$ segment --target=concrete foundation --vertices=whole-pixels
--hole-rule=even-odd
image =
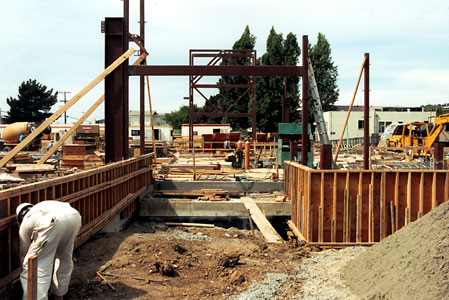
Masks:
[[[249,181],[224,181],[220,182],[216,181],[201,181],[183,182],[173,181],[165,180],[167,181],[154,182],[154,189],[159,190],[187,190],[216,189],[222,189],[225,191],[257,192],[281,191],[284,190],[284,182],[267,182],[257,181],[253,182]]]
[[[141,200],[139,213],[139,217],[247,217],[247,212],[245,207],[240,200],[222,201],[215,202],[195,200],[156,198],[150,198],[148,197]],[[257,204],[266,217],[281,216],[290,216],[291,210],[291,202],[284,202],[266,201],[260,202],[256,201]]]

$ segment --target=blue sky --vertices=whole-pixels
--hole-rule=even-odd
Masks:
[[[325,34],[331,45],[334,63],[338,66],[340,95],[338,104],[346,104],[350,102],[364,53],[369,51],[371,63],[371,105],[397,105],[418,106],[422,104],[449,102],[449,1],[385,1],[322,1],[264,0],[226,1],[200,0],[182,1],[166,0],[150,1],[146,0],[146,40],[150,64],[188,64],[188,49],[229,49],[240,36],[247,24],[256,38],[256,48],[259,56],[265,52],[266,38],[272,26],[285,35],[292,31],[301,40],[301,35],[307,35],[313,44],[319,31]],[[72,97],[104,69],[104,36],[100,31],[100,22],[106,17],[122,16],[123,1],[117,0],[0,0],[2,11],[0,39],[0,67],[2,74],[0,81],[0,107],[3,113],[9,109],[5,98],[17,95],[17,89],[21,82],[32,78],[58,91],[70,91]],[[169,112],[186,103],[182,98],[188,95],[188,77],[151,77],[150,81],[154,111]],[[104,93],[101,83],[68,111],[69,121],[73,121]],[[134,77],[130,82],[130,109],[138,110],[138,80]],[[131,33],[138,33],[138,0],[131,0]],[[101,106],[90,118],[103,118],[104,110]],[[362,92],[358,94],[355,104],[363,104]]]

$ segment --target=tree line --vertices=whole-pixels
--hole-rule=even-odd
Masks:
[[[256,96],[257,130],[263,132],[277,132],[277,123],[281,122],[282,116],[282,104],[280,100],[284,97],[284,77],[278,76],[258,76],[256,80]],[[338,98],[339,90],[336,83],[339,70],[332,60],[330,45],[324,34],[319,33],[316,44],[309,46],[308,53],[312,63],[324,111],[331,110]],[[262,56],[258,58],[256,64],[264,66],[275,65],[298,65],[301,50],[296,35],[290,32],[284,38],[283,34],[278,32],[272,27],[267,38],[266,51]],[[214,105],[221,108],[221,100],[226,108],[233,104],[242,93],[242,89],[234,88],[220,88],[216,95],[212,95],[202,107],[195,105],[194,111],[212,112]],[[299,122],[300,118],[299,110],[301,106],[300,84],[299,77],[287,77],[287,97],[290,101],[290,122]],[[193,120],[196,123],[229,123],[233,129],[245,129],[250,127],[251,120],[244,118],[205,118]],[[167,122],[175,128],[180,128],[182,123],[188,123],[188,106],[182,106],[177,110],[166,115]],[[232,49],[248,49],[253,50],[256,44],[256,37],[252,35],[247,25],[242,35],[234,44]],[[233,112],[244,113],[250,112],[252,107],[252,95],[250,91],[233,107]],[[216,83],[221,84],[245,84],[249,82],[242,76],[224,76]],[[237,58],[237,63],[243,65],[251,65],[250,58]],[[311,109],[308,119],[313,120]]]

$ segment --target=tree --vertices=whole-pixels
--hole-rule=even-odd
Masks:
[[[174,129],[181,129],[182,124],[188,124],[189,122],[189,106],[187,105],[182,105],[177,111],[173,111],[170,113],[166,114],[166,119],[168,124],[170,124],[173,128]],[[198,119],[194,119],[194,123],[205,123],[206,121],[207,120]],[[199,109],[198,107],[195,103],[193,106],[194,111],[198,111]]]
[[[35,80],[28,79],[30,80],[24,82],[19,86],[17,99],[11,97],[7,98],[7,104],[11,107],[6,117],[7,123],[20,122],[20,121],[33,122],[42,122],[51,115],[50,110],[53,105],[57,102],[57,92],[53,93],[53,89],[47,90],[46,86],[39,83]]]
[[[225,110],[231,106],[245,91],[243,88],[220,88],[219,94],[210,97],[209,101],[219,107],[221,108],[220,101],[223,101]],[[256,38],[251,33],[248,25],[247,25],[239,40],[235,42],[232,48],[234,50],[254,50]],[[251,112],[251,93],[246,93],[232,109],[232,112],[245,113]],[[249,118],[223,118],[221,122],[229,122],[232,128],[237,129],[242,128],[244,129],[250,126]],[[243,76],[223,76],[218,82],[218,84],[248,84],[248,80]],[[231,60],[224,59],[221,65],[251,65],[251,59],[247,57],[238,57]],[[204,107],[204,111],[212,111],[212,105],[206,103]],[[217,122],[218,117],[210,120]]]
[[[428,104],[426,105],[422,105],[424,111],[434,111],[436,112],[436,116],[443,114],[443,109],[448,105],[446,104],[438,104],[434,105],[432,104]]]
[[[284,77],[274,76],[265,76],[257,79],[257,129],[264,132],[273,132],[277,131],[277,124],[282,121],[282,104],[280,100],[284,95]],[[285,65],[285,59],[287,59],[287,65],[296,65],[301,52],[296,37],[293,33],[289,33],[284,41],[282,33],[277,34],[273,26],[266,42],[266,52],[258,61],[258,65]],[[299,99],[298,78],[291,77],[287,79],[287,97],[290,101],[290,122],[294,122],[298,120],[299,116],[297,109],[299,105]]]
[[[317,41],[315,45],[311,46],[309,44],[309,56],[311,60],[320,97],[322,103],[323,111],[334,110],[334,103],[338,100],[339,92],[337,84],[338,71],[337,67],[332,60],[331,53],[331,48],[329,43],[324,34],[318,33]],[[309,97],[311,97],[311,92],[309,89]]]

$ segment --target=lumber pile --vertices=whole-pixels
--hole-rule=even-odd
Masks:
[[[152,194],[169,197],[192,198],[196,198],[197,200],[208,201],[227,201],[231,197],[240,197],[241,192],[237,191],[225,191],[222,189],[202,189],[200,190],[154,190]]]
[[[6,166],[7,169],[11,171],[15,171],[17,173],[39,173],[54,172],[55,170],[55,166],[51,164],[20,164],[8,163]]]
[[[89,144],[69,144],[63,146],[63,152],[61,164],[62,167],[83,169],[90,168],[95,166],[99,166],[104,165],[104,156],[100,152],[96,151],[96,146]]]

